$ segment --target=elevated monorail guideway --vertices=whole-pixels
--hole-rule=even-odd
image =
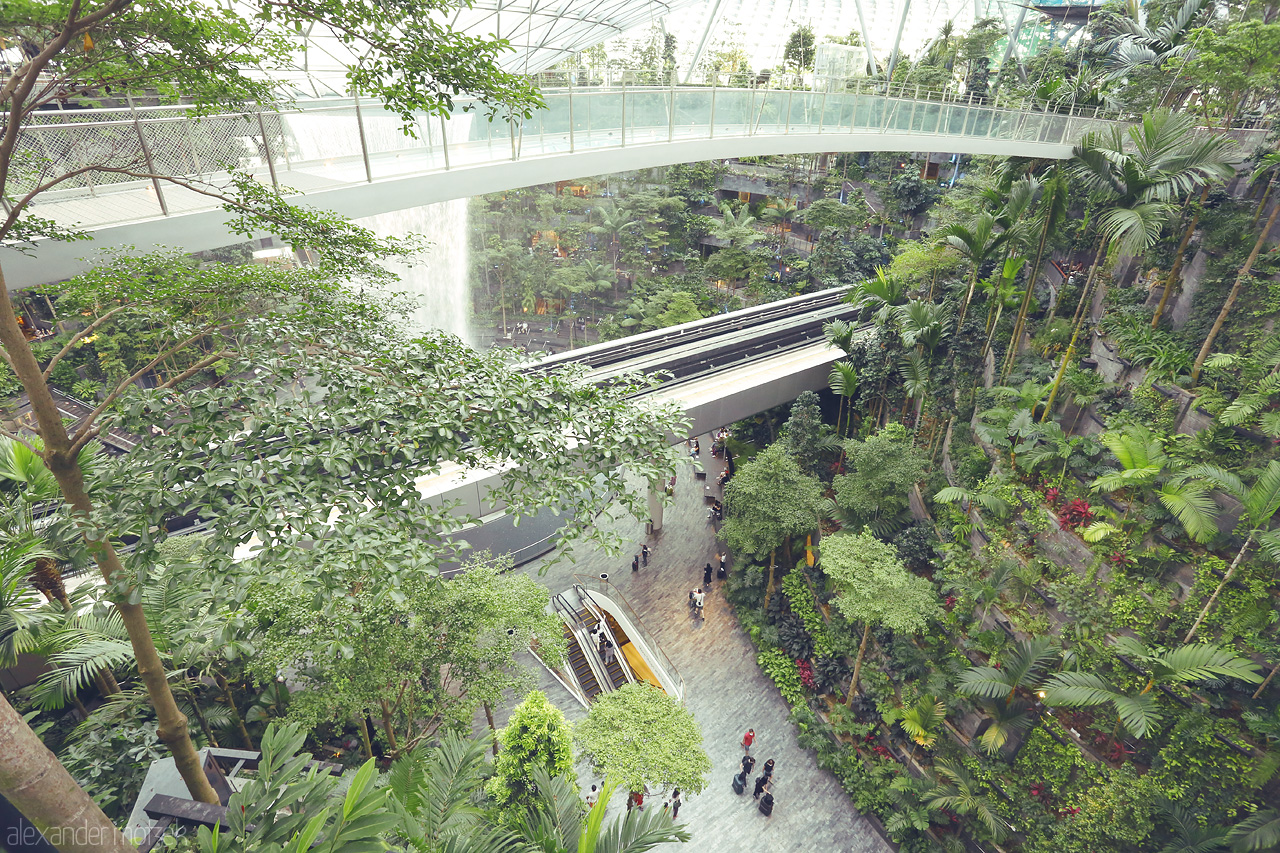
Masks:
[[[249,172],[262,182],[303,192],[301,201],[354,219],[461,197],[596,174],[736,156],[845,151],[929,151],[1066,159],[1083,134],[1117,125],[1092,110],[1052,112],[1028,103],[994,105],[966,96],[858,81],[837,92],[703,86],[609,86],[544,90],[545,107],[526,120],[488,122],[481,113],[456,113],[448,120],[422,115],[415,121],[416,138],[404,134],[400,117],[352,99],[317,99],[289,109],[195,117],[185,107],[47,111],[34,115],[19,140],[33,162],[49,162],[53,174],[106,160],[153,173],[189,177],[194,185],[226,185],[229,167]],[[39,195],[31,214],[92,233],[95,244],[42,241],[30,255],[5,258],[6,278],[14,289],[68,277],[85,268],[94,249],[162,244],[198,251],[239,241],[215,197],[163,181],[133,180],[119,174],[88,172]],[[31,187],[13,186],[15,196]]]

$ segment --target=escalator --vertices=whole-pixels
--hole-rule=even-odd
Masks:
[[[567,660],[588,703],[603,691],[586,657],[586,653],[573,632],[567,624],[563,628],[566,639],[567,649]]]
[[[620,635],[614,632],[613,636],[617,642],[614,659],[606,663],[602,654],[599,659],[608,674],[611,684],[611,689],[615,690],[629,683],[629,679],[620,661],[622,655],[621,646],[628,642]],[[596,615],[585,607],[576,614],[589,631],[593,630],[598,621]],[[614,629],[612,617],[606,614],[610,630]]]

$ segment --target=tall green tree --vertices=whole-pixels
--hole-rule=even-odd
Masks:
[[[1215,341],[1234,305],[1244,282],[1248,278],[1266,240],[1280,213],[1280,203],[1273,206],[1271,213],[1263,226],[1245,263],[1240,269],[1230,292],[1199,351],[1192,370],[1192,383],[1196,382],[1205,361],[1211,352]],[[1257,169],[1253,173],[1252,180],[1257,181],[1262,175],[1269,175],[1267,191],[1280,173],[1280,151],[1273,151],[1262,158]],[[1266,202],[1267,193],[1265,191],[1257,209],[1260,214]]]
[[[837,594],[832,606],[852,622],[862,623],[863,631],[849,689],[848,702],[856,695],[863,661],[873,628],[886,628],[907,634],[919,633],[924,630],[931,615],[937,612],[937,595],[931,583],[912,574],[901,561],[894,547],[866,533],[841,534],[824,538],[821,544],[821,565]]]
[[[775,568],[777,548],[784,549],[784,565],[791,566],[791,538],[817,530],[823,498],[821,481],[804,473],[783,442],[776,442],[748,462],[743,462],[725,488],[725,521],[718,536],[736,553],[756,559],[769,555],[770,563],[768,585],[766,591],[766,607],[775,587]]]
[[[494,763],[494,774],[487,786],[488,793],[502,809],[510,809],[518,804],[527,805],[532,803],[537,793],[533,778],[534,768],[540,768],[553,777],[572,773],[574,762],[571,727],[561,711],[549,702],[543,692],[534,690],[513,711],[505,727],[498,734],[499,751]]]
[[[845,460],[849,472],[834,477],[835,507],[852,528],[873,530],[877,535],[888,536],[905,523],[909,513],[909,494],[913,485],[925,477],[926,458],[923,452],[913,447],[911,434],[900,423],[890,423],[864,441],[850,440],[845,443]]]
[[[646,785],[661,790],[675,787],[686,793],[696,794],[704,790],[711,763],[703,748],[703,737],[693,714],[659,688],[645,682],[636,682],[598,697],[574,732],[575,740],[596,769],[608,782],[629,791],[642,791]]]
[[[531,677],[513,658],[537,636],[542,654],[557,656],[558,621],[546,610],[549,600],[547,590],[525,575],[508,573],[509,560],[472,559],[463,573],[448,581],[425,572],[400,569],[399,588],[387,588],[386,579],[397,572],[380,559],[380,553],[404,555],[392,541],[371,539],[368,553],[347,561],[325,545],[317,546],[311,572],[298,564],[298,575],[255,591],[250,600],[250,611],[265,625],[252,666],[260,681],[269,682],[280,672],[297,672],[295,679],[305,686],[290,703],[290,716],[310,724],[354,719],[360,729],[367,717],[381,722],[381,738],[394,757],[433,735],[440,726],[462,725],[484,704],[496,704],[507,690],[529,689]],[[323,567],[343,595],[315,595],[310,578]]]
[[[75,160],[53,160],[22,145],[23,134],[45,108],[70,101],[155,90],[164,101],[182,99],[203,111],[275,102],[275,79],[257,71],[295,64],[304,44],[293,36],[304,27],[316,27],[341,41],[353,59],[346,76],[350,87],[383,102],[411,128],[416,111],[445,115],[454,108],[453,95],[467,90],[506,114],[528,114],[541,101],[529,83],[497,63],[505,44],[456,32],[433,0],[392,5],[358,4],[313,0],[284,4],[254,1],[232,9],[210,2],[162,3],[142,7],[124,0],[85,4],[77,0],[26,4],[8,9],[9,31],[23,46],[23,59],[5,70],[0,105],[6,117],[0,139],[0,194],[6,201],[0,241],[9,245],[35,239],[75,239],[75,233],[30,211],[43,193],[79,176],[112,175],[113,179],[191,182],[184,175],[153,174],[147,164],[110,144],[80,152]],[[44,446],[43,455],[65,499],[80,520],[88,521],[96,507],[76,458],[88,435],[70,436],[48,388],[48,376],[33,355],[20,326],[0,264],[0,340],[8,362],[27,393]],[[136,650],[139,670],[160,721],[160,733],[194,799],[216,802],[152,645],[143,614],[126,589],[116,602]],[[231,188],[199,187],[226,199],[242,218],[237,226],[246,232],[261,227],[292,239],[299,214],[264,187],[237,179]],[[125,574],[112,544],[87,524],[81,530],[103,576],[111,583]],[[324,246],[325,239],[302,240],[297,245]],[[334,236],[360,233],[340,224]]]
[[[1143,254],[1155,241],[1176,212],[1175,201],[1204,186],[1227,181],[1234,173],[1236,143],[1224,136],[1199,136],[1190,115],[1161,112],[1144,116],[1141,123],[1124,131],[1118,128],[1106,133],[1089,134],[1074,150],[1070,171],[1075,182],[1093,195],[1100,207],[1097,248],[1073,320],[1072,336],[1056,374],[1044,419],[1048,418],[1067,365],[1071,362],[1103,259],[1108,249],[1134,256]]]

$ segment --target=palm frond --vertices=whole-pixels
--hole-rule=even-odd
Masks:
[[[1218,534],[1216,522],[1219,512],[1207,485],[1199,481],[1191,481],[1179,485],[1170,483],[1161,486],[1157,491],[1157,496],[1161,504],[1176,517],[1191,538],[1198,542],[1205,543]]]

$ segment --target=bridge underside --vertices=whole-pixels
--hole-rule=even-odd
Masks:
[[[500,159],[373,180],[335,180],[333,159],[314,169],[296,162],[291,170],[281,170],[280,183],[305,190],[295,201],[355,219],[447,200],[533,185],[628,170],[734,157],[825,152],[904,151],[1017,156],[1062,159],[1070,156],[1071,145],[1058,142],[997,138],[970,134],[872,131],[727,134],[706,138],[648,141],[634,128],[626,147],[582,138],[571,152],[567,134],[562,141],[565,150],[515,159]],[[11,254],[2,261],[7,285],[13,289],[64,279],[90,267],[96,251],[132,247],[173,246],[192,252],[228,245],[245,239],[227,229],[228,215],[220,209],[208,209],[210,198],[175,186],[164,188],[171,216],[154,216],[89,228],[93,240],[72,243],[42,242],[28,255]],[[95,198],[69,201],[67,213],[59,216],[58,201],[40,207],[36,213],[68,224],[85,223],[94,205],[103,204],[119,209],[133,204],[154,206],[154,190],[149,184],[103,188]],[[355,170],[363,169],[358,162],[345,164]]]

